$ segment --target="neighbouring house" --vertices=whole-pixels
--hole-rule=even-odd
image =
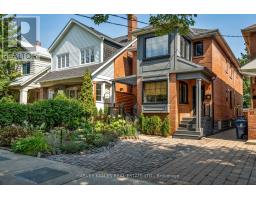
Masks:
[[[251,104],[249,109],[245,112],[247,116],[248,120],[248,142],[251,143],[256,143],[256,110],[255,112],[256,104],[256,24],[255,24],[241,30],[243,35],[248,53],[250,57],[250,62],[247,64],[241,67],[241,70],[245,77],[250,78],[251,98]]]
[[[9,87],[12,91],[17,102],[24,104],[31,103],[39,99],[39,92],[40,84],[36,81],[48,72],[47,71],[50,69],[51,61],[51,56],[46,48],[41,47],[41,43],[38,41],[33,45],[27,41],[22,39],[21,44],[24,50],[24,57],[28,57],[25,59],[21,58],[21,64],[17,66],[18,73],[20,71],[21,76],[12,82]]]
[[[137,90],[136,94],[138,114],[142,113],[145,115],[158,115],[162,117],[169,116],[171,127],[171,132],[177,137],[193,137],[200,138],[211,133],[232,127],[234,118],[242,113],[242,108],[243,82],[239,64],[232,51],[217,29],[213,30],[191,28],[188,35],[182,36],[175,32],[167,35],[159,36],[155,36],[153,27],[146,27],[142,29],[133,31],[133,36],[137,38],[137,47],[130,48],[130,52],[136,52],[137,56],[137,66],[136,75],[133,75],[121,78],[117,78],[112,82],[127,84]]]
[[[132,37],[120,38],[114,39],[74,19],[71,19],[57,37],[49,48],[49,51],[52,57],[52,62],[50,71],[38,80],[41,86],[40,91],[40,99],[52,99],[57,93],[60,90],[64,91],[68,97],[74,98],[78,98],[80,95],[83,76],[86,70],[90,71],[92,76],[94,96],[96,106],[98,110],[102,109],[103,110],[107,107],[112,106],[112,98],[116,98],[121,106],[122,102],[127,104],[134,101],[131,88],[120,83],[115,86],[116,90],[112,92],[112,79],[123,76],[130,76],[133,72],[133,53],[127,50],[136,43],[136,39],[132,40]],[[129,105],[126,109],[127,112],[131,112],[131,107],[134,105]],[[130,36],[132,30],[128,29],[128,35]],[[133,22],[128,21],[128,24]]]

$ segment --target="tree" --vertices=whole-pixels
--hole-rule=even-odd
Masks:
[[[181,35],[185,35],[189,33],[189,27],[194,25],[195,24],[195,20],[193,19],[198,16],[197,15],[189,14],[159,14],[155,15],[151,15],[149,19],[149,24],[153,26],[157,35],[164,35],[173,32],[177,29],[178,31]],[[98,25],[102,23],[107,22],[109,18],[109,14],[97,14],[92,17],[94,21],[94,23]],[[129,19],[129,14],[128,17]]]
[[[96,108],[93,95],[93,86],[92,82],[91,73],[88,71],[86,71],[83,78],[83,82],[82,84],[80,100],[83,105],[85,111],[87,116],[86,116],[87,118],[96,113]]]
[[[15,16],[15,15],[10,16],[0,14],[0,66],[0,99],[9,95],[10,93],[8,89],[9,84],[21,74],[17,71],[17,67],[19,63],[15,58],[16,53],[20,50],[20,47],[8,47],[9,38],[10,37],[14,37],[16,32],[12,26],[7,26],[2,22],[5,17],[6,21],[11,22]],[[9,37],[5,37],[5,36],[7,32]]]
[[[251,102],[250,99],[251,101],[250,86],[250,78],[246,77],[244,77],[243,80],[243,107],[247,108],[250,107]],[[240,66],[242,66],[246,64],[250,61],[250,57],[249,56],[248,51],[249,50],[245,49],[245,53],[241,53],[241,58],[238,58],[238,60],[240,64]]]

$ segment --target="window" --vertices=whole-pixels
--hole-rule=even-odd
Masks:
[[[66,90],[66,94],[69,98],[73,98],[77,99],[78,97],[78,91],[76,87],[70,87],[72,88],[67,88]]]
[[[203,49],[203,42],[195,42],[194,45],[194,51],[193,49],[194,53],[194,56],[202,56],[204,54]]]
[[[95,52],[94,47],[87,47],[89,48],[85,48],[80,50],[81,52],[81,64],[90,63],[96,62],[95,61]]]
[[[188,102],[188,84],[184,82],[180,82],[179,85],[179,103],[182,104],[187,104]]]
[[[30,63],[24,63],[22,66],[22,71],[23,75],[29,75],[30,73]]]
[[[69,66],[69,55],[67,52],[66,54],[62,54],[57,56],[58,68],[70,67]]]
[[[225,71],[227,75],[229,70],[230,64],[228,60],[227,59],[226,62],[226,66]]]
[[[155,82],[144,82],[143,89],[143,103],[167,103],[167,81],[159,81]]]
[[[97,83],[96,86],[96,101],[102,101],[102,85],[99,83]]]
[[[229,104],[230,102],[230,109],[234,108],[233,107],[233,95],[231,89],[229,92],[230,99],[229,97],[230,101]]]
[[[185,38],[181,36],[180,39],[180,56],[185,59],[187,60],[191,60],[191,45],[190,41]]]
[[[168,55],[169,42],[168,41],[168,35],[163,35],[165,36],[160,36],[156,37],[146,38],[145,43],[145,58],[150,58],[155,57],[164,56]]]

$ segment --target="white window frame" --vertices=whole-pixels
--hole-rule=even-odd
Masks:
[[[96,100],[95,98],[96,102],[103,102],[103,83],[99,82],[97,82],[95,88],[95,94]],[[97,100],[97,85],[100,85],[101,89],[101,100]]]
[[[57,55],[57,69],[61,69],[69,67],[70,65],[69,53],[65,53]],[[64,59],[64,67],[63,64],[63,57]],[[59,61],[60,58],[60,63]],[[68,66],[67,64],[68,62]]]
[[[90,64],[95,63],[95,47],[84,47],[86,48],[81,48],[80,51],[80,64],[82,65],[86,64]],[[89,53],[89,59],[87,63],[86,56],[87,50]],[[84,59],[83,57],[84,63],[82,61],[82,51],[85,53],[83,53]],[[93,51],[93,56],[94,60],[92,61],[92,53]]]

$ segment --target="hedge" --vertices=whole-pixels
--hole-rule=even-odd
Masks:
[[[44,124],[46,129],[50,129],[54,127],[60,126],[64,126],[68,128],[75,128],[78,124],[81,119],[84,115],[84,110],[81,104],[76,100],[67,100],[56,99],[52,100],[47,100],[39,101],[29,105],[23,105],[16,103],[0,103],[0,126],[2,127],[9,126],[13,124],[19,125],[23,125],[24,121],[26,121],[30,124],[34,126],[40,126]]]

